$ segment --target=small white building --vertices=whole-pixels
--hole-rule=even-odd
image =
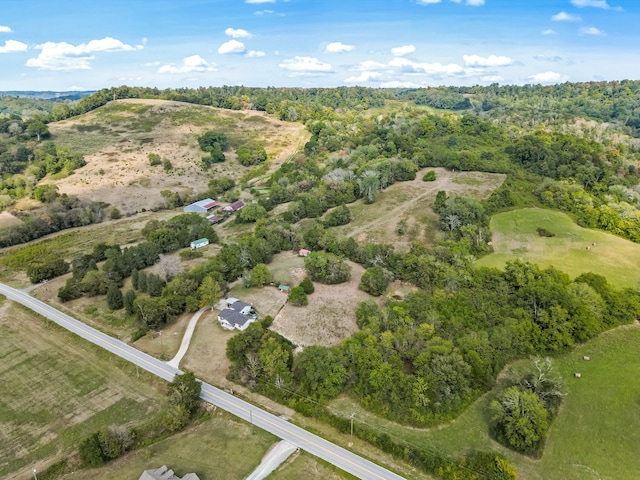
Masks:
[[[204,247],[205,246],[209,245],[209,240],[206,238],[200,238],[202,239],[195,240],[190,243],[190,249],[192,250]]]
[[[257,316],[251,305],[232,297],[225,299],[226,308],[222,309],[218,315],[218,320],[223,328],[229,330],[237,329],[243,331],[253,322],[257,320]]]

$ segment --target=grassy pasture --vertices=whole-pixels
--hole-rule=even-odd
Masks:
[[[582,228],[575,224],[570,217],[562,213],[544,209],[528,208],[495,215],[491,220],[494,253],[480,259],[477,265],[502,268],[507,261],[518,259],[529,261],[544,267],[554,266],[574,277],[586,272],[592,272],[605,276],[611,284],[619,288],[640,286],[640,245],[604,232]],[[541,237],[536,233],[536,228],[543,228],[555,234],[555,237]]]
[[[412,445],[455,456],[475,450],[491,450],[505,454],[515,465],[521,477],[528,480],[556,480],[635,479],[640,468],[640,459],[637,455],[637,447],[640,442],[640,384],[637,380],[640,364],[638,349],[640,342],[640,325],[634,324],[606,332],[595,339],[555,359],[555,365],[565,382],[567,395],[550,431],[542,459],[532,459],[509,450],[489,438],[486,413],[494,392],[490,392],[477,400],[458,418],[448,424],[433,429],[417,429],[405,427],[373,416],[347,397],[342,397],[332,403],[333,410],[345,416],[355,412],[356,423],[361,422],[385,432]],[[520,371],[526,361],[518,361],[508,366],[501,378],[515,377],[514,372]],[[576,371],[582,374],[581,378],[574,378]],[[583,360],[584,355],[591,357],[588,362]]]
[[[11,302],[5,302],[0,308],[0,377],[2,384],[0,395],[0,478],[25,478],[34,466],[41,470],[56,459],[72,453],[80,440],[101,427],[112,425],[138,425],[143,421],[152,420],[164,407],[166,401],[157,388],[160,382],[142,372],[136,377],[136,368],[82,341]]]

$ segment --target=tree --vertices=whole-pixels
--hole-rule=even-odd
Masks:
[[[307,295],[302,287],[298,286],[290,289],[288,296],[288,299],[290,303],[296,306],[306,306],[308,303]]]
[[[393,279],[393,273],[380,266],[375,266],[366,270],[362,276],[359,288],[362,290],[375,296],[380,296],[385,292],[389,284]]]
[[[136,298],[136,294],[134,290],[129,290],[124,294],[123,299],[123,305],[127,313],[127,314],[131,315],[134,314],[134,302]]]
[[[493,424],[497,437],[512,449],[522,453],[532,454],[537,452],[543,444],[549,427],[548,412],[536,393],[526,390],[524,391],[515,386],[509,388],[502,393],[497,400],[492,401],[490,405]]]
[[[198,289],[198,296],[200,299],[199,304],[200,308],[210,307],[213,308],[222,296],[223,293],[219,282],[210,276],[206,276]]]
[[[123,296],[121,291],[116,284],[112,284],[108,287],[107,294],[107,301],[108,307],[112,310],[118,310],[124,307],[124,303]]]
[[[312,252],[304,259],[305,267],[311,279],[322,283],[331,284],[337,284],[349,280],[351,273],[351,267],[341,258],[333,254],[321,252]]]
[[[263,263],[258,263],[251,271],[251,285],[261,287],[265,285],[270,283],[272,275],[267,266]]]
[[[32,283],[36,283],[62,275],[68,272],[70,267],[69,263],[65,262],[63,258],[57,257],[46,257],[40,261],[33,263],[27,267],[27,275]]]
[[[47,125],[39,119],[35,118],[32,121],[28,122],[26,132],[28,136],[32,138],[36,137],[38,142],[40,142],[41,138],[48,137],[50,134]]]
[[[188,412],[190,416],[194,414],[198,407],[201,390],[201,382],[195,378],[195,373],[185,370],[183,374],[175,376],[173,380],[168,386],[167,396],[170,404],[174,406],[178,406],[183,408]]]
[[[44,203],[50,203],[54,202],[59,195],[57,186],[53,184],[43,184],[35,188],[33,192],[33,198],[38,201]]]
[[[347,206],[343,204],[344,205],[339,206],[334,209],[328,214],[324,220],[323,224],[327,227],[344,225],[349,223],[352,219],[351,213]]]
[[[267,212],[265,208],[261,205],[257,203],[250,203],[244,207],[238,212],[236,214],[236,223],[253,223],[263,218],[267,218]]]
[[[314,293],[315,289],[313,283],[309,277],[305,277],[301,282],[299,285],[304,291],[307,295]]]
[[[79,448],[79,456],[83,465],[91,467],[96,467],[104,464],[105,460],[103,456],[102,450],[100,442],[99,433],[95,432],[80,443]]]

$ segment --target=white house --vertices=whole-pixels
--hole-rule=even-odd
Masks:
[[[218,315],[218,320],[223,328],[230,330],[237,329],[243,331],[248,327],[250,323],[256,321],[257,316],[251,305],[241,301],[237,298],[229,297],[225,301],[227,308],[222,309]]]
[[[203,247],[209,245],[209,240],[206,238],[200,238],[202,239],[195,240],[190,243],[190,249],[192,250]]]

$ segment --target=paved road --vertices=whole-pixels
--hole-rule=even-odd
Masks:
[[[182,340],[179,350],[172,360],[166,363],[174,368],[178,368],[181,361],[184,356],[187,352],[193,334],[198,321],[202,314],[210,309],[212,307],[206,307],[196,311],[190,320]]]
[[[245,480],[262,480],[269,476],[274,471],[292,454],[298,449],[294,446],[283,440],[282,440],[269,451],[262,460],[260,464]]]
[[[202,382],[201,398],[251,423],[361,479],[374,480],[402,480],[402,477],[374,463],[286,421],[255,406],[206,383]],[[172,381],[179,370],[121,341],[111,337],[67,315],[22,291],[0,283],[0,294],[27,307],[81,337],[168,381]]]

